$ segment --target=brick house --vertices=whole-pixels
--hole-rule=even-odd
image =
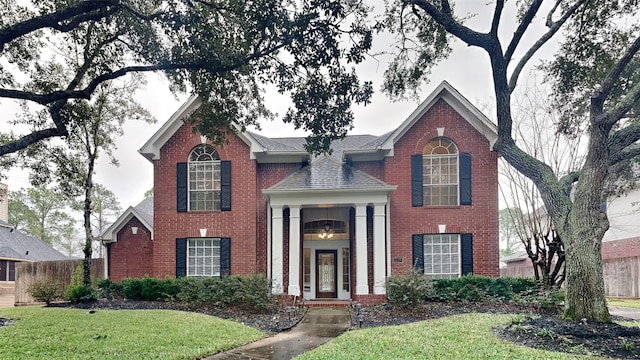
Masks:
[[[108,275],[115,281],[127,276],[222,276],[226,274],[266,274],[272,281],[274,293],[314,299],[318,298],[351,299],[367,303],[383,302],[386,298],[385,281],[388,275],[402,273],[415,265],[431,277],[455,277],[466,274],[498,276],[498,154],[490,150],[497,137],[495,125],[445,81],[406,119],[384,119],[400,123],[397,129],[381,136],[353,135],[332,143],[332,155],[312,156],[304,150],[305,138],[269,138],[249,131],[230,137],[225,147],[215,146],[181,120],[199,105],[199,98],[191,98],[139,150],[154,166],[153,220],[143,219],[144,213],[131,208],[108,230],[103,240],[107,250]],[[131,251],[138,246],[146,250]]]

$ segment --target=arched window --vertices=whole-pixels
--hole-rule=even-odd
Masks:
[[[203,144],[195,147],[189,155],[188,164],[188,194],[189,198],[188,202],[190,211],[201,211],[220,210],[220,190],[221,186],[220,159],[218,152],[210,145]]]
[[[433,138],[423,149],[423,193],[424,205],[428,206],[449,205],[458,205],[459,181],[458,168],[458,149],[454,142],[444,137]]]

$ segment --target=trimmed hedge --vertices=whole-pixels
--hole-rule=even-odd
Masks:
[[[531,278],[495,278],[470,275],[452,279],[438,279],[432,280],[428,279],[420,272],[412,270],[403,275],[387,278],[387,295],[390,304],[402,307],[411,307],[427,302],[441,302],[451,301],[474,302],[519,301],[539,294],[537,283]]]
[[[266,309],[272,306],[274,302],[271,292],[271,282],[263,275],[239,276],[234,275],[221,278],[211,277],[188,277],[176,279],[172,278],[160,279],[149,277],[123,279],[121,285],[108,280],[102,280],[97,285],[100,295],[107,298],[122,297],[132,300],[141,301],[177,301],[182,303],[191,304],[219,306],[239,306],[256,311]]]

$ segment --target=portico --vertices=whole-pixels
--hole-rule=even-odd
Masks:
[[[268,201],[268,232],[267,266],[274,294],[284,294],[311,299],[326,297],[349,300],[353,295],[386,294],[385,283],[387,272],[390,267],[388,222],[389,218],[389,196],[396,186],[390,186],[358,170],[346,169],[351,174],[347,182],[329,184],[320,182],[325,186],[315,186],[313,181],[304,180],[305,176],[292,175],[269,189],[262,190]],[[335,169],[342,170],[348,166],[336,162]],[[312,170],[302,170],[307,175],[317,174]],[[369,279],[369,266],[372,267],[373,278]],[[373,248],[372,256],[368,254],[369,245]]]

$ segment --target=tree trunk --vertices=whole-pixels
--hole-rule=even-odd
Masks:
[[[565,233],[561,235],[565,240],[566,254],[566,296],[564,318],[574,320],[586,319],[609,323],[611,319],[606,303],[602,263],[602,239],[609,226],[606,214],[601,211],[600,205],[603,201],[603,185],[606,179],[608,166],[607,136],[609,129],[606,125],[602,127],[592,120],[589,133],[588,153],[578,182],[574,194],[573,205],[564,225]],[[595,118],[599,111],[592,111],[591,119]]]
[[[611,318],[606,304],[601,255],[601,237],[597,237],[590,228],[581,227],[569,232],[566,244],[566,292],[565,307],[563,318],[570,320],[576,320],[587,319],[602,322],[610,322]]]

